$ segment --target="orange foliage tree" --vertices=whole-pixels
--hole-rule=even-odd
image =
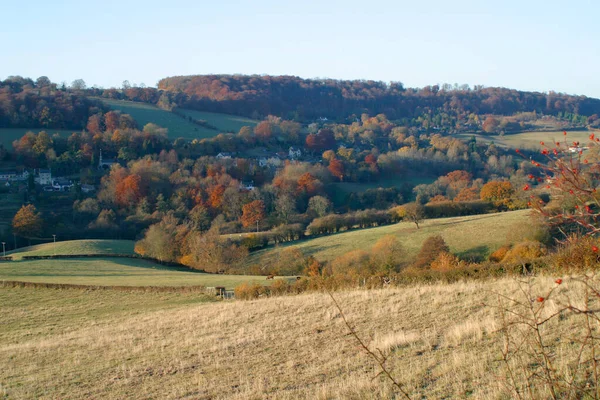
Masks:
[[[483,186],[480,192],[480,198],[483,200],[492,202],[496,207],[502,206],[507,207],[510,205],[511,196],[514,194],[514,189],[511,183],[507,181],[490,181]]]
[[[332,159],[329,164],[328,169],[333,176],[337,178],[341,181],[343,181],[343,179],[345,171],[343,163],[340,160],[336,159]]]
[[[245,227],[251,226],[258,223],[260,221],[265,218],[265,205],[263,201],[259,200],[255,200],[243,206],[243,213],[241,219],[242,225]]]
[[[117,204],[121,206],[127,207],[132,206],[138,203],[143,196],[141,185],[141,178],[138,174],[133,174],[128,176],[122,180],[116,185],[115,194],[115,199]]]

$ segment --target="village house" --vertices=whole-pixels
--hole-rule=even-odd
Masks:
[[[100,170],[110,170],[112,166],[112,165],[117,163],[117,161],[113,159],[104,159],[102,154],[102,150],[100,149],[99,159],[98,168]]]
[[[52,183],[52,178],[51,171],[48,169],[38,169],[37,172],[37,176],[34,177],[34,181],[36,184],[44,186],[45,185],[51,185]]]
[[[292,147],[289,148],[289,150],[288,154],[289,158],[293,160],[298,158],[301,157],[301,150],[298,148],[292,146]]]
[[[21,174],[15,171],[2,171],[4,172],[0,172],[0,181],[22,181],[27,180],[29,176],[29,172],[24,170]]]
[[[232,154],[227,152],[221,152],[215,157],[218,159],[230,159],[232,158]]]

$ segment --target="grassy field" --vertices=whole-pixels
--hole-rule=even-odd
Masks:
[[[402,398],[383,378],[374,379],[379,371],[373,360],[365,355],[347,331],[340,314],[326,294],[317,293],[249,301],[231,301],[208,303],[206,298],[197,294],[125,293],[106,291],[0,288],[0,311],[3,317],[0,332],[0,396],[25,399],[60,398],[328,399],[363,399]],[[380,290],[339,292],[335,294],[348,320],[370,346],[389,354],[387,365],[413,398],[436,398],[506,399],[514,397],[506,389],[506,373],[499,361],[502,347],[499,318],[491,306],[499,302],[496,292],[514,294],[519,290],[514,279],[449,284],[433,284]],[[567,359],[573,354],[572,341],[556,339],[576,334],[570,316],[555,319],[544,334],[549,336],[548,349],[555,354],[554,364],[560,372],[567,367]],[[554,285],[553,278],[537,277],[533,293],[543,293]],[[560,289],[568,289],[572,283],[567,278]],[[551,398],[547,393],[536,392],[538,398]]]
[[[198,120],[204,120],[219,129],[219,132],[227,132],[236,133],[244,126],[255,126],[258,122],[258,121],[244,117],[226,114],[183,109],[177,109],[177,111]]]
[[[134,254],[134,241],[126,240],[111,240],[96,239],[92,240],[57,241],[56,243],[48,243],[20,248],[14,251],[7,252],[7,255],[12,255],[14,259],[20,259],[24,256],[33,256],[62,255],[73,255],[118,254]]]
[[[527,223],[526,217],[530,211],[525,210],[510,212],[461,217],[424,220],[418,230],[414,223],[406,222],[375,228],[349,231],[327,236],[319,237],[272,248],[269,248],[252,253],[248,261],[248,265],[268,263],[272,262],[285,247],[292,246],[297,247],[306,255],[312,255],[322,261],[327,261],[350,251],[359,249],[368,250],[381,238],[386,235],[393,235],[399,238],[409,258],[416,256],[423,242],[430,236],[438,234],[442,236],[448,244],[452,252],[460,256],[471,256],[477,258],[484,258],[507,242],[514,233],[520,231]]]
[[[540,150],[540,141],[550,143],[558,141],[563,142],[565,137],[562,131],[538,132],[534,131],[530,132],[525,132],[501,136],[491,136],[466,134],[456,135],[468,140],[474,135],[479,143],[488,143],[492,141],[497,145],[510,148],[518,148]],[[569,131],[567,136],[568,142],[579,141],[584,144],[589,142],[589,136],[591,132],[586,130],[580,131]]]
[[[45,131],[51,136],[57,133],[63,137],[67,137],[78,130],[59,130],[55,129],[35,128],[0,128],[0,144],[6,148],[12,151],[12,142],[19,139],[26,133],[30,131],[37,134],[41,131]]]
[[[101,258],[28,260],[0,263],[0,280],[46,283],[110,286],[205,286],[209,287],[222,286],[231,289],[244,282],[256,282],[266,285],[273,281],[267,281],[264,276],[232,275],[207,274],[171,267],[167,267],[145,260],[125,258],[108,258]]]
[[[119,100],[101,98],[100,100],[112,109],[121,111],[132,116],[136,121],[140,130],[148,123],[154,123],[160,126],[168,129],[168,138],[175,139],[181,137],[188,140],[213,137],[220,132],[196,125],[177,115],[149,104],[143,103]]]

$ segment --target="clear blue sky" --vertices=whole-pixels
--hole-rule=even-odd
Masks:
[[[551,90],[600,98],[600,34],[597,29],[600,4],[597,0],[512,0],[494,1],[482,0],[342,1],[228,0],[112,1],[52,1],[31,0],[5,2],[1,7],[0,39],[0,80],[14,74],[35,78],[46,74],[54,83],[83,78],[88,85],[120,86],[123,80],[154,86],[160,78],[176,75],[223,73],[294,75],[309,78],[367,79],[403,82],[406,86],[417,87],[439,83],[479,84],[537,91]]]

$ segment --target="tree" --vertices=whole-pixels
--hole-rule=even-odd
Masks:
[[[427,238],[423,244],[418,255],[415,263],[415,267],[422,268],[428,267],[434,260],[436,260],[441,253],[449,253],[449,247],[444,240],[440,235],[435,235]]]
[[[326,197],[320,196],[314,196],[309,199],[308,205],[308,209],[313,212],[319,217],[322,217],[330,213],[332,208],[332,203]]]
[[[129,207],[135,205],[143,196],[142,190],[140,186],[141,181],[141,177],[137,174],[133,174],[128,176],[116,185],[115,195],[116,203],[121,206],[125,207]]]
[[[398,238],[393,235],[386,235],[376,242],[371,251],[371,259],[376,270],[387,273],[394,271],[397,271],[404,260],[406,254]]]
[[[241,219],[242,225],[245,227],[251,226],[258,223],[260,221],[265,218],[265,203],[261,200],[255,200],[243,206],[243,213]]]
[[[511,197],[514,193],[513,187],[511,183],[507,181],[490,181],[483,186],[480,192],[480,196],[482,200],[491,202],[497,207],[507,207],[510,205]]]
[[[498,128],[500,124],[500,122],[495,118],[491,116],[488,116],[484,122],[482,126],[483,130],[487,133],[495,133]]]
[[[82,79],[75,79],[71,84],[71,89],[78,90],[85,90],[87,86],[86,85],[85,81]]]
[[[42,226],[42,219],[35,206],[31,204],[22,206],[20,210],[16,214],[13,219],[12,224],[13,231],[19,236],[28,238],[39,236]]]
[[[278,216],[286,223],[288,222],[289,218],[292,214],[296,213],[296,203],[294,198],[289,195],[285,194],[277,198],[275,205],[275,209]]]
[[[404,219],[414,223],[419,230],[419,224],[424,217],[424,209],[423,205],[417,202],[409,203],[403,206],[404,210]]]
[[[340,160],[336,159],[332,159],[329,164],[328,169],[333,176],[337,178],[341,181],[343,181],[344,173],[345,173],[344,166],[344,165]]]

